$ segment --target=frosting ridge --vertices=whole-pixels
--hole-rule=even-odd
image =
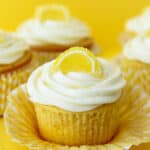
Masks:
[[[73,18],[72,18],[67,21],[59,21],[51,20],[41,21],[37,19],[31,19],[25,22],[18,28],[17,32],[18,36],[23,38],[31,45],[38,45],[51,44],[70,45],[75,44],[82,40],[89,38],[91,35],[89,28],[84,24],[77,19]]]
[[[141,61],[145,63],[148,63],[149,65],[150,61],[150,37],[136,36],[138,37],[136,37],[133,39],[129,41],[125,44],[123,52],[124,54],[127,58]]]
[[[131,19],[127,21],[126,25],[126,29],[129,31],[134,32],[141,35],[145,35],[146,33],[150,31],[150,7],[146,9],[145,10],[142,14]]]
[[[27,83],[27,90],[30,97],[30,100],[36,103],[38,103],[46,105],[52,105],[57,106],[66,110],[77,112],[87,111],[95,108],[101,105],[114,102],[117,101],[121,94],[122,89],[125,85],[125,81],[122,76],[120,69],[113,66],[109,63],[106,61],[102,59],[98,59],[101,64],[102,64],[104,72],[105,78],[101,79],[90,75],[86,73],[78,72],[71,72],[67,74],[63,74],[62,72],[58,72],[52,75],[50,70],[53,63],[54,62],[50,62],[40,67],[32,73]]]
[[[23,57],[24,53],[29,49],[28,45],[22,40],[15,37],[10,33],[5,33],[7,32],[0,31],[0,36],[1,40],[0,45],[0,64],[8,64],[12,63],[16,61],[22,57]]]

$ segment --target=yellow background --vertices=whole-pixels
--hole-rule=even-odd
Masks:
[[[150,4],[150,0],[0,0],[0,28],[8,30],[15,30],[17,26],[22,21],[32,16],[34,11],[35,6],[44,3],[59,3],[67,5],[70,8],[72,15],[77,17],[86,22],[92,29],[93,35],[96,40],[101,46],[103,50],[103,56],[109,57],[117,53],[118,49],[118,42],[117,37],[118,39],[119,34],[124,28],[124,22],[129,18],[139,13],[142,9]],[[0,150],[26,150],[26,149],[17,144],[13,143],[10,138],[6,135],[2,119],[0,119]],[[138,150],[150,150],[150,143],[145,145],[135,149]]]

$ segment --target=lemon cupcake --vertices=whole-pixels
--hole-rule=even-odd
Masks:
[[[34,17],[26,21],[18,27],[17,32],[18,36],[24,38],[41,60],[42,63],[55,57],[59,53],[73,46],[82,46],[93,50],[93,51],[97,53],[98,49],[97,47],[95,50],[95,44],[94,44],[90,29],[89,30],[88,26],[79,20],[71,16],[69,11],[65,6],[53,4],[54,5],[44,5],[37,7]]]
[[[125,25],[125,29],[126,29],[125,33],[122,34],[121,39],[122,44],[126,43],[129,40],[135,37],[136,36],[140,35],[141,36],[145,35],[150,34],[150,7],[149,7],[145,9],[144,10],[140,15],[136,16],[135,17],[128,20]]]
[[[132,86],[137,84],[141,85],[141,89],[142,87],[146,92],[150,93],[150,87],[149,89],[150,81],[150,37],[142,36],[138,36],[129,41],[124,45],[123,51],[123,55],[119,57],[118,64],[121,65],[122,70],[126,79],[131,82],[133,82]]]
[[[100,58],[96,58],[91,52],[84,48],[78,47],[74,47],[61,54],[58,58],[53,61],[47,63],[37,69],[32,73],[27,82],[26,86],[29,97],[29,101],[31,101],[34,106],[35,111],[38,124],[39,132],[42,138],[48,141],[60,144],[71,145],[89,145],[102,144],[108,142],[116,133],[119,127],[118,104],[121,101],[120,98],[122,94],[122,90],[125,85],[125,81],[122,76],[120,70],[105,60]]]
[[[8,93],[14,88],[20,84],[26,81],[27,78],[30,72],[37,66],[37,62],[33,59],[32,54],[30,53],[28,45],[23,41],[13,36],[12,34],[4,32],[5,31],[0,31],[0,94],[0,115],[2,115],[6,105],[6,98]]]

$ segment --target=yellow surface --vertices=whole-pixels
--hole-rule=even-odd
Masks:
[[[29,17],[33,16],[33,14],[35,6],[41,4],[50,2],[54,3],[58,3],[65,4],[71,9],[72,15],[73,15],[88,23],[87,24],[93,29],[93,33],[96,40],[100,43],[101,43],[102,47],[108,50],[111,46],[111,48],[115,46],[116,47],[118,34],[123,30],[124,22],[127,18],[131,17],[138,13],[144,7],[150,5],[150,1],[148,0],[0,0],[0,25],[1,27],[6,29],[11,30],[15,29],[18,24]]]
[[[71,9],[73,15],[79,18],[84,21],[86,21],[88,25],[92,28],[94,36],[97,42],[101,44],[101,46],[104,50],[103,56],[108,57],[114,55],[117,51],[118,47],[117,38],[119,34],[123,29],[124,25],[124,21],[140,12],[143,7],[150,5],[150,0],[50,0],[0,0],[0,27],[9,30],[14,30],[19,23],[27,18],[32,16],[35,6],[43,3],[54,2],[65,4]],[[2,119],[0,119],[0,150],[28,150],[15,143],[12,142],[8,135],[6,135]],[[150,150],[150,144],[145,144],[133,150]]]

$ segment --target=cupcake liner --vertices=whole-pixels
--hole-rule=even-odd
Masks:
[[[15,88],[22,83],[26,82],[26,81],[28,77],[32,71],[33,70],[38,66],[38,62],[37,62],[36,58],[32,57],[32,60],[25,65],[17,69],[13,70],[9,72],[3,73],[0,74],[0,115],[2,115],[5,109],[7,101],[7,96],[10,91]]]
[[[44,140],[39,133],[38,128],[36,117],[33,104],[28,100],[28,96],[27,94],[25,85],[22,85],[12,92],[9,96],[9,100],[4,116],[4,121],[8,132],[12,137],[15,141],[26,146],[32,150],[51,150],[49,149],[56,150],[120,150],[129,149],[133,145],[138,145],[142,143],[150,142],[150,108],[149,99],[146,93],[141,90],[139,86],[135,86],[131,89],[131,85],[127,85],[122,94],[123,100],[117,104],[117,109],[119,117],[119,128],[114,137],[110,141],[105,144],[95,145],[91,146],[93,145],[70,146],[58,144]]]
[[[77,113],[64,110],[53,106],[49,106],[37,104],[35,102],[34,106],[37,118],[40,133],[43,138],[49,141],[52,141],[56,143],[67,145],[86,145],[84,144],[93,145],[103,143],[105,143],[112,139],[113,136],[115,135],[118,128],[118,122],[119,118],[117,108],[116,109],[117,103],[110,104],[104,105],[96,109],[89,111]]]
[[[121,56],[118,56],[115,60],[116,63],[121,67],[123,74],[126,79],[127,80],[133,84],[131,85],[140,85],[142,89],[146,91],[146,92],[150,94],[150,86],[149,88],[150,82],[150,64],[143,63],[139,61],[134,60],[130,60],[126,58],[125,57],[120,55]]]

